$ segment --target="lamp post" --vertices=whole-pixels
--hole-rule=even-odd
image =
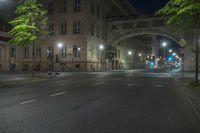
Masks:
[[[103,62],[104,56],[103,58],[104,45],[100,44],[102,45],[99,45],[99,49],[101,52],[101,71],[103,71]]]
[[[162,43],[163,48],[164,52],[163,50],[164,56],[164,60],[166,60],[165,49],[167,45],[167,43],[165,42]]]
[[[131,69],[131,65],[130,58],[131,60],[132,51],[128,51],[128,55],[129,65],[129,69]]]
[[[64,44],[60,43],[57,44],[58,48],[58,54],[56,56],[57,69],[57,73],[55,74],[60,74],[58,73],[59,69],[58,70],[59,67],[59,54],[60,56],[61,57],[60,53],[61,54],[60,52],[63,47],[63,45]]]

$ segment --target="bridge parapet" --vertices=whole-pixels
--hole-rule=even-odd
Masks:
[[[134,36],[146,34],[155,34],[164,36],[168,37],[172,39],[178,43],[183,34],[172,29],[167,26],[166,22],[166,18],[155,17],[151,16],[142,16],[138,17],[132,16],[129,16],[125,17],[111,18],[107,20],[107,28],[108,32],[107,37],[107,43],[113,45],[118,42],[124,39]]]
[[[135,28],[141,29],[157,27],[165,27],[166,25],[166,20],[165,18],[155,17],[150,17],[146,16],[142,17],[141,16],[139,17],[130,16],[126,17],[110,18],[106,21],[109,23],[107,23],[109,27],[111,27],[112,30],[122,30],[133,29],[137,29]]]

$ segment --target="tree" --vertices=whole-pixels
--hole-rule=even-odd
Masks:
[[[32,63],[32,76],[34,79],[34,68],[35,58],[34,60],[35,54],[35,43],[37,43],[41,36],[46,33],[46,27],[48,18],[46,16],[47,12],[38,1],[39,0],[21,0],[18,4],[18,5],[15,12],[17,16],[16,18],[9,22],[11,24],[12,28],[10,32],[13,37],[9,42],[14,45],[16,46],[23,47],[28,45],[32,45],[32,56],[33,54]]]
[[[163,8],[156,12],[156,15],[169,17],[168,18],[168,22],[167,23],[172,26],[179,27],[182,29],[196,30],[198,31],[200,27],[200,0],[170,0]],[[195,82],[198,83],[198,77],[199,57],[199,49],[198,42],[199,38],[198,36],[198,32],[194,33],[197,35],[197,41],[195,44],[196,53],[195,51],[196,56],[195,75]]]

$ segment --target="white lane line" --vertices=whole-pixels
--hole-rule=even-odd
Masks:
[[[155,87],[160,87],[161,88],[165,86],[162,85],[151,85]]]
[[[123,78],[116,78],[113,80],[121,80]]]
[[[100,83],[99,83],[91,85],[91,87],[93,87],[104,84],[106,82],[102,82]]]
[[[29,103],[37,101],[35,100],[37,99],[33,99],[31,100],[25,101],[20,103],[20,105],[26,104]]]
[[[128,86],[143,86],[140,84],[128,84]]]
[[[60,93],[56,93],[48,96],[49,97],[53,97],[67,93],[65,92],[58,92]]]

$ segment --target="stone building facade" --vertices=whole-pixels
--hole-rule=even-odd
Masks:
[[[108,17],[125,16],[130,15],[137,14],[137,11],[130,4],[127,0],[60,0],[39,0],[48,11],[49,21],[48,29],[50,34],[41,37],[40,41],[36,44],[35,53],[36,53],[35,58],[35,69],[41,71],[87,71],[100,70],[105,69],[106,63],[105,49],[106,45],[106,18]],[[1,70],[24,71],[28,71],[32,70],[32,47],[28,45],[21,48],[8,45],[1,45],[0,50],[4,60],[0,60]],[[3,20],[8,22],[15,16],[14,11],[17,4],[18,0],[9,0],[7,1],[1,2],[0,7],[1,12],[0,16]],[[104,49],[99,49],[100,44],[104,46]],[[0,23],[0,27],[4,27],[2,23]],[[8,31],[10,27],[9,27],[4,31]]]

